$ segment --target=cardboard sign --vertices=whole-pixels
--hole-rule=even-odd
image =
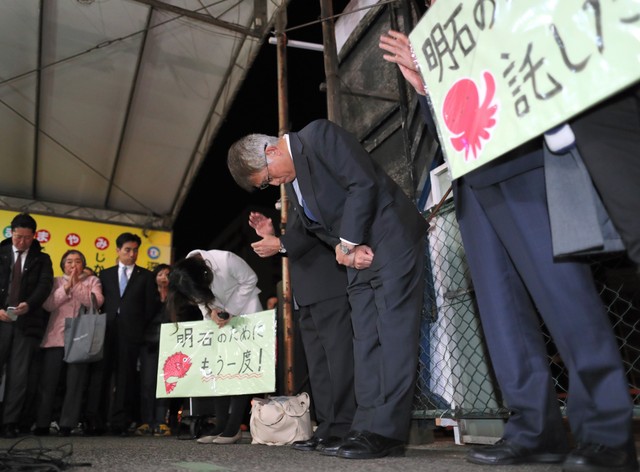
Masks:
[[[221,329],[211,320],[177,323],[166,323],[161,326],[160,347],[156,394],[156,398],[214,396],[266,393],[275,391],[275,363],[276,333],[275,310],[268,310],[258,313],[232,317],[229,323]]]
[[[428,12],[409,36],[420,66],[443,149],[454,179],[487,163],[523,143],[566,121],[580,112],[640,80],[640,0],[517,0],[471,0],[465,1],[439,0]]]

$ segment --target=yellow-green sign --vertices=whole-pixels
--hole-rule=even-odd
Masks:
[[[432,7],[409,36],[419,63],[437,125],[440,141],[454,179],[481,166],[532,138],[564,122],[581,111],[640,80],[640,0],[470,0],[464,1],[440,0]]]
[[[257,313],[233,317],[222,330],[211,320],[193,322],[169,323],[161,325],[160,348],[156,394],[157,398],[178,397],[219,396],[228,395],[266,393],[275,391],[275,358],[276,338],[275,309]]]

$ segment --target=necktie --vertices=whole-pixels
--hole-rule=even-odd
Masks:
[[[21,255],[24,251],[16,251],[16,261],[13,267],[8,299],[8,306],[16,306],[19,302],[21,280],[22,270]]]
[[[126,267],[122,265],[121,272],[119,281],[120,291],[120,295],[122,296],[125,290],[128,280],[126,272]]]
[[[303,208],[303,210],[306,216],[312,221],[318,222],[317,221],[317,220],[313,215],[308,207],[305,203],[301,195],[300,197],[300,201]]]

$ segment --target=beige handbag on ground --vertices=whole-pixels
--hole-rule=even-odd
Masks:
[[[253,398],[252,403],[250,422],[250,430],[252,437],[252,444],[281,445],[288,445],[296,441],[309,439],[312,435],[312,429],[309,408],[309,395],[304,392],[296,396],[279,396],[266,398]]]

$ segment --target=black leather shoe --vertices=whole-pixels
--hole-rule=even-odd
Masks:
[[[36,436],[48,436],[50,433],[50,428],[48,427],[37,427],[33,430],[33,434]]]
[[[529,449],[504,439],[502,439],[493,445],[473,448],[467,453],[466,459],[470,462],[478,464],[495,465],[502,465],[524,463],[557,463],[562,462],[565,458],[567,454],[561,453],[535,450]]]
[[[633,472],[639,469],[636,457],[623,449],[615,449],[596,444],[585,444],[578,447],[569,454],[563,464],[563,471],[568,472],[600,472],[604,471],[627,472]]]
[[[344,439],[336,436],[330,436],[319,443],[316,449],[321,455],[336,456],[339,448],[345,443]]]
[[[310,439],[304,440],[296,441],[292,443],[292,448],[299,451],[315,451],[317,447],[321,440],[321,439],[313,435]]]
[[[88,427],[83,430],[82,435],[91,437],[92,436],[101,436],[105,434],[105,430],[103,428],[89,427]]]
[[[337,451],[337,457],[349,459],[368,459],[379,458],[389,456],[404,456],[404,442],[367,431],[363,431],[352,437],[347,438]]]
[[[16,429],[14,424],[10,423],[3,425],[3,437],[7,439],[12,439],[17,437]]]

